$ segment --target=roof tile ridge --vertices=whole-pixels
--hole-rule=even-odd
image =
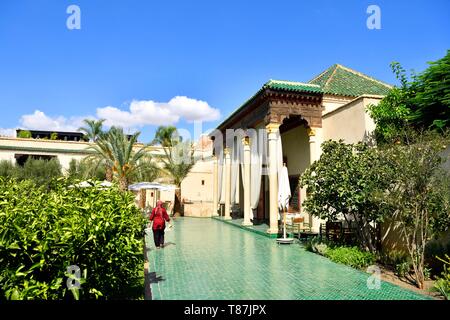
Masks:
[[[307,82],[311,82],[316,80],[323,76],[324,74],[334,67],[338,66],[336,65],[338,64],[335,64],[331,65],[331,66],[327,68],[318,75],[309,81]]]
[[[340,65],[339,64],[335,64],[335,68],[330,76],[326,82],[324,83],[323,88],[325,88],[329,83],[334,76],[336,72]]]
[[[338,67],[344,70],[367,79],[378,83],[389,88],[392,88],[393,86],[381,81],[374,78],[363,73],[345,66],[341,65],[342,64],[337,64]]]

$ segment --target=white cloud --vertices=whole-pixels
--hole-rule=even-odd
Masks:
[[[189,98],[185,96],[177,96],[168,101],[168,108],[174,113],[184,118],[189,122],[198,121],[212,121],[220,119],[220,110],[210,107],[208,103],[204,101]]]
[[[182,119],[188,122],[201,121],[212,121],[220,119],[220,110],[210,107],[207,102],[186,97],[187,96],[176,96],[168,102],[157,102],[150,100],[133,100],[129,105],[127,110],[122,110],[113,106],[108,106],[96,109],[96,117],[88,116],[79,116],[67,118],[63,116],[58,116],[52,117],[39,110],[35,110],[33,114],[27,114],[22,116],[19,122],[19,127],[24,129],[35,130],[62,131],[77,131],[79,127],[83,126],[83,120],[87,118],[94,119],[105,119],[105,127],[119,126],[130,132],[147,125],[173,125],[177,123]],[[6,132],[11,133],[13,129],[0,129]]]
[[[10,128],[0,128],[0,136],[7,137],[15,137],[16,135],[16,129]]]
[[[213,121],[220,118],[220,110],[210,107],[207,102],[190,98],[183,96],[176,96],[166,103],[156,102],[149,100],[133,100],[129,106],[129,111],[124,111],[112,106],[97,109],[97,117],[106,119],[105,125],[110,126],[115,125],[127,128],[141,127],[147,125],[172,125],[177,123],[180,119],[184,119],[189,122],[198,121]]]
[[[34,114],[29,114],[21,116],[19,127],[23,129],[37,130],[60,131],[77,131],[79,127],[83,125],[83,120],[87,118],[94,118],[90,116],[81,116],[71,117],[67,118],[63,116],[52,117],[48,116],[43,112],[39,110],[35,110]]]

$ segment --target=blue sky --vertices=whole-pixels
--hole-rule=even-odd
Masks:
[[[442,58],[450,47],[450,0],[408,1],[348,0],[339,2],[330,0],[304,1],[299,0],[259,1],[239,0],[216,1],[90,0],[6,0],[0,2],[0,128],[3,133],[15,127],[72,129],[85,117],[107,116],[110,124],[126,124],[129,128],[142,130],[141,141],[150,141],[158,124],[174,124],[181,128],[192,129],[192,119],[203,119],[203,129],[213,128],[271,78],[306,82],[334,63],[339,63],[392,84],[396,83],[389,66],[391,61],[399,61],[407,69],[424,70],[426,62]],[[81,30],[70,30],[66,27],[67,7],[73,3],[81,8]],[[377,4],[381,10],[381,30],[369,30],[366,26],[367,6]]]

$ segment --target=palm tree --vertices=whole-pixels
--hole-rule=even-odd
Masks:
[[[155,134],[155,138],[154,139],[151,143],[152,145],[156,145],[158,144],[164,147],[172,147],[175,142],[178,141],[182,141],[181,137],[178,137],[178,133],[176,127],[172,126],[159,126]]]
[[[169,147],[164,147],[164,155],[160,159],[163,165],[163,170],[169,175],[176,186],[174,204],[174,215],[181,215],[182,212],[181,207],[181,184],[193,167],[195,163],[193,145],[189,141],[183,142],[170,140]],[[166,139],[165,143],[169,142]]]
[[[118,181],[120,189],[123,191],[127,190],[130,179],[135,173],[147,164],[139,161],[146,155],[145,146],[136,151],[133,150],[133,147],[137,142],[140,132],[127,136],[121,128],[112,127],[109,131],[101,136],[91,148],[95,152],[91,157],[96,158],[99,163],[103,163],[110,171],[115,179]]]
[[[102,127],[105,120],[106,119],[101,119],[97,121],[97,120],[86,119],[83,121],[86,125],[85,127],[81,127],[77,130],[83,132],[86,137],[92,142],[96,142],[100,137],[103,133]]]

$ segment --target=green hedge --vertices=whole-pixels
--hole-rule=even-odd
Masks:
[[[142,283],[143,255],[143,242],[142,231],[146,222],[135,205],[133,195],[129,193],[122,193],[115,187],[104,190],[100,188],[68,188],[66,181],[61,178],[52,182],[50,190],[36,186],[32,181],[18,181],[0,178],[0,299],[73,299],[71,291],[67,289],[67,266],[77,265],[86,277],[78,294],[81,299],[103,298],[107,299],[120,298],[135,298],[130,295],[131,286]]]
[[[327,248],[324,255],[334,262],[345,264],[355,268],[363,269],[364,268],[375,263],[376,261],[376,256],[369,252],[362,251],[357,247],[337,247],[333,248]]]

